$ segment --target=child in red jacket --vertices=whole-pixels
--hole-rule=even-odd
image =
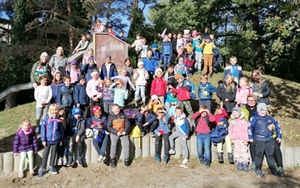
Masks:
[[[163,73],[161,68],[157,68],[155,72],[155,74],[156,78],[152,81],[151,86],[150,96],[157,95],[163,106],[164,106],[164,99],[166,94],[167,86],[166,82],[163,78]]]

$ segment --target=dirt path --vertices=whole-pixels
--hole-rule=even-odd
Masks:
[[[46,174],[43,178],[38,180],[36,176],[29,176],[22,179],[16,178],[18,173],[13,173],[9,176],[3,177],[0,178],[1,186],[6,188],[11,187],[43,187],[47,188],[66,187],[149,187],[195,187],[236,187],[240,188],[245,187],[249,188],[256,187],[281,187],[285,188],[290,187],[300,187],[300,169],[288,170],[286,172],[286,176],[281,178],[277,178],[270,174],[266,168],[262,169],[266,176],[262,178],[258,178],[253,171],[249,172],[238,172],[235,165],[213,163],[209,169],[199,164],[197,160],[194,160],[189,163],[187,169],[180,167],[180,160],[175,159],[171,160],[166,166],[162,163],[157,163],[151,158],[145,159],[134,160],[130,167],[123,167],[123,164],[120,160],[117,168],[113,169],[103,164],[91,164],[86,168],[79,167],[75,168],[61,168],[60,173],[56,175]]]

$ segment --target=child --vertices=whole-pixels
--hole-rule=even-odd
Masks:
[[[125,90],[129,89],[129,85],[128,87],[129,84],[134,91],[135,89],[135,88],[132,82],[131,81],[130,77],[127,76],[127,72],[126,69],[122,69],[121,71],[121,75],[112,77],[111,80],[120,79],[122,79],[124,83],[124,88]]]
[[[157,61],[161,62],[162,61],[162,57],[161,54],[158,49],[158,44],[157,43],[153,43],[151,47],[153,55],[153,56]]]
[[[236,96],[236,102],[238,106],[243,106],[247,104],[247,96],[252,93],[252,89],[250,87],[250,83],[246,77],[242,77],[239,82],[239,84],[240,88],[237,89]]]
[[[63,80],[63,76],[61,72],[59,71],[55,71],[53,77],[54,77],[51,84],[52,94],[51,104],[56,103],[58,103],[58,99],[60,88],[64,85]]]
[[[122,144],[122,148],[124,152],[124,167],[128,167],[130,163],[129,160],[129,140],[128,136],[130,125],[130,121],[126,118],[125,114],[121,113],[120,108],[117,104],[113,104],[112,107],[112,114],[108,117],[107,128],[110,133],[111,133],[110,137],[111,141],[110,155],[111,161],[111,168],[115,168],[117,164],[116,155],[119,138],[121,140]]]
[[[65,107],[65,111],[67,122],[68,123],[71,116],[71,111],[74,104],[73,93],[73,87],[71,85],[71,80],[70,76],[65,76],[64,79],[64,86],[61,87],[60,90],[59,94],[58,103],[59,106],[63,106]]]
[[[120,79],[118,80],[109,87],[109,88],[114,94],[114,103],[117,104],[118,104],[118,105],[122,110],[124,107],[125,100],[128,98],[128,90],[125,90],[124,88],[124,84],[123,80]]]
[[[178,73],[184,77],[188,77],[189,73],[188,67],[184,64],[183,59],[181,56],[178,60],[178,64],[176,66],[175,64],[174,70],[175,74]]]
[[[189,152],[188,154],[187,138],[189,137],[190,129],[190,125],[186,116],[183,112],[182,108],[180,107],[176,107],[175,111],[176,115],[174,120],[175,126],[175,130],[169,138],[170,146],[171,150],[170,148],[169,154],[174,155],[175,155],[176,151],[175,150],[174,139],[178,138],[179,137],[180,144],[183,151],[184,160],[182,161],[182,165],[186,165],[188,162],[189,161],[188,158]]]
[[[97,90],[97,86],[99,86],[99,81],[98,82],[99,74],[99,73],[97,69],[96,69],[91,73],[92,79],[88,81],[86,88],[86,92],[88,96],[90,99],[90,107],[98,105],[97,106],[101,105],[100,104],[100,98],[102,97],[102,93],[101,90]],[[101,87],[103,85],[101,84],[100,84]]]
[[[228,135],[229,134],[227,134],[222,141],[217,143],[217,149],[218,159],[219,163],[224,163],[223,154],[223,143],[225,142],[228,155],[228,160],[230,164],[234,164],[233,156],[232,151],[232,147],[230,139]],[[220,102],[220,105],[218,105],[215,111],[215,115],[214,115],[216,122],[216,129],[217,127],[218,126],[224,126],[227,131],[228,127],[228,120],[227,122],[228,115],[226,111],[223,107],[223,102]]]
[[[152,81],[151,86],[150,96],[157,95],[159,100],[161,101],[163,107],[164,105],[164,99],[166,94],[167,86],[166,82],[163,78],[163,73],[161,69],[159,68],[157,68],[155,72],[155,76],[156,76],[154,80]]]
[[[145,104],[146,100],[145,93],[145,87],[149,78],[149,76],[148,72],[144,67],[144,63],[141,61],[139,61],[138,64],[138,68],[134,70],[134,73],[133,78],[135,81],[136,86],[135,95],[135,104],[136,108],[138,105],[138,99],[139,95],[141,96],[143,104]]]
[[[94,129],[93,130],[93,137],[92,141],[93,145],[99,156],[98,161],[102,164],[106,157],[105,156],[109,136],[110,135],[106,134],[107,126],[106,128],[107,123],[107,119],[106,117],[102,115],[101,109],[99,106],[95,106],[93,107],[92,108],[92,112],[94,116],[88,119],[87,121],[86,128]]]
[[[50,164],[49,173],[53,174],[57,174],[57,171],[54,165],[56,155],[57,147],[58,145],[62,146],[63,134],[64,134],[63,125],[60,119],[59,120],[58,109],[59,111],[58,105],[54,104],[50,104],[48,116],[43,121],[41,129],[41,138],[42,144],[44,147],[44,151],[42,160],[42,164],[38,175],[38,179],[42,178],[46,171],[46,167],[49,155],[50,149],[51,151]]]
[[[183,53],[184,45],[184,39],[183,39],[181,34],[179,33],[177,36],[177,42],[176,46],[177,52],[178,53],[177,58],[181,57]]]
[[[82,110],[83,114],[83,118],[86,119],[88,115],[89,102],[89,98],[86,92],[86,88],[87,86],[85,77],[82,75],[80,75],[79,78],[79,83],[76,84],[74,90],[74,100],[76,107],[78,107]]]
[[[130,58],[126,58],[124,62],[124,67],[127,72],[127,76],[131,79],[133,75],[133,69],[132,64]]]
[[[57,156],[58,155],[57,165],[60,166],[62,165],[65,166],[67,165],[67,159],[69,144],[69,134],[68,130],[70,129],[69,126],[69,124],[67,124],[67,120],[65,116],[65,108],[63,107],[59,107],[59,118],[61,121],[63,125],[64,131],[63,139],[62,144],[61,146],[58,146]],[[68,121],[69,123],[69,120]]]
[[[77,82],[78,82],[78,80],[80,73],[80,68],[79,70],[77,66],[77,62],[75,59],[71,61],[71,68],[69,74],[71,78],[71,83],[73,84]]]
[[[193,45],[195,52],[195,67],[198,71],[198,73],[201,73],[201,67],[203,55],[202,52],[203,52],[203,48],[200,48],[200,44],[202,43],[201,36],[200,32],[196,33],[196,38],[193,39],[192,47]]]
[[[82,61],[82,65],[88,64],[88,58],[92,56],[94,57],[94,50],[91,48],[89,48],[85,54],[83,56]]]
[[[171,131],[169,125],[169,119],[170,117],[168,113],[162,108],[158,108],[157,111],[158,127],[154,130],[155,136],[155,150],[156,162],[160,162],[161,160],[161,155],[162,141],[163,138],[164,142],[164,159],[163,157],[164,164],[168,164],[167,163],[169,159],[169,134]]]
[[[143,37],[141,37],[140,42],[141,42],[141,46],[140,57],[142,59],[146,57],[147,57],[148,44],[147,46],[146,43],[147,42],[145,38]],[[150,48],[149,50],[151,50]]]
[[[172,45],[171,41],[170,41],[168,36],[166,34],[164,37],[164,41],[162,43],[162,48],[163,64],[163,68],[165,71],[167,67],[167,65],[168,67],[171,62],[172,52],[173,52]]]
[[[138,34],[136,36],[136,40],[134,42],[130,47],[132,48],[135,47],[136,57],[136,63],[140,57],[140,53],[142,49],[141,36],[142,35]]]
[[[206,75],[201,75],[201,81],[198,87],[198,88],[199,106],[203,105],[207,106],[209,111],[211,111],[211,101],[213,92],[216,92],[217,88],[209,83],[208,80],[208,76]]]
[[[48,86],[48,78],[46,75],[42,75],[39,80],[40,84],[34,91],[34,97],[36,101],[36,128],[35,132],[38,133],[40,132],[40,120],[45,118],[45,117],[47,113],[52,96],[52,91],[51,86]]]
[[[248,129],[249,137],[249,142],[255,142],[255,153],[256,151],[255,160],[255,171],[258,177],[264,176],[261,170],[263,158],[265,154],[268,164],[269,168],[274,176],[281,176],[277,171],[275,164],[274,153],[274,143],[275,141],[279,143],[281,142],[282,136],[280,127],[277,121],[272,117],[267,114],[267,105],[264,103],[259,103],[257,106],[257,114],[250,120],[250,124]],[[272,137],[274,133],[273,126],[275,127],[276,136],[277,136],[276,140]]]
[[[215,123],[215,117],[210,113],[206,105],[201,105],[198,111],[192,115],[192,117],[195,121],[197,123],[196,128],[196,129],[197,149],[200,162],[200,164],[205,164],[206,168],[210,168],[211,154],[211,146],[210,135],[212,124]],[[200,118],[197,122],[196,119]],[[204,148],[204,152],[203,154],[203,150]]]
[[[82,34],[81,37],[81,39],[76,47],[72,53],[72,54],[79,53],[77,52],[81,51],[85,50],[88,45],[89,41],[87,39],[85,34]]]
[[[192,45],[192,39],[188,39],[187,41],[187,45],[185,46],[183,54],[184,54],[185,59],[184,64],[190,69],[188,70],[192,70],[192,68],[194,61],[193,57],[194,53],[194,49]]]
[[[142,59],[143,63],[145,68],[151,76],[153,76],[155,72],[157,66],[159,66],[159,62],[154,58],[153,58],[152,54],[152,50],[150,49],[149,49],[146,54],[148,55]]]
[[[157,127],[157,122],[155,114],[154,114],[150,111],[148,111],[148,109],[146,105],[142,105],[140,109],[138,114],[136,115],[135,120],[137,126],[139,127],[141,134],[142,137],[146,135],[148,133],[150,133],[150,136],[154,137],[155,136],[154,131]]]
[[[102,23],[100,19],[98,18],[96,21],[96,22],[92,28],[93,33],[100,33],[105,31],[105,27]]]
[[[203,73],[206,74],[210,73],[209,74],[209,77],[212,77],[213,68],[213,48],[215,48],[215,46],[211,41],[209,37],[210,36],[206,36],[202,43],[201,42],[200,48],[203,48],[203,56],[204,62]],[[209,72],[207,70],[207,68],[209,68]]]
[[[174,77],[175,76],[174,67],[173,65],[169,65],[167,71],[164,76],[165,81],[167,82],[167,85],[173,85],[171,86],[176,87],[178,83],[176,81]],[[167,90],[169,90],[168,87]]]
[[[152,94],[151,99],[148,105],[148,109],[152,111],[153,113],[157,113],[158,108],[162,108],[163,106],[157,95],[153,95]]]
[[[237,160],[237,168],[239,171],[244,170],[246,173],[248,170],[248,165],[250,154],[249,156],[248,149],[248,124],[244,117],[243,113],[242,113],[240,108],[236,107],[232,109],[232,116],[231,114],[232,119],[229,126],[228,130],[230,139],[232,144],[234,144],[234,157],[236,162]]]
[[[178,100],[175,92],[171,90],[167,93],[165,103],[165,106],[167,111],[169,111],[172,106],[176,106],[178,104]],[[171,116],[173,115],[169,113]]]
[[[103,80],[107,77],[111,78],[117,76],[118,76],[118,71],[114,63],[111,62],[111,56],[107,55],[105,59],[105,63],[103,63],[101,67],[100,78]]]
[[[112,86],[112,82],[110,78],[106,78],[105,80],[104,78],[103,85],[104,87],[102,89],[102,95],[104,111],[106,115],[108,115],[112,112],[111,109],[114,99],[114,94],[110,89],[111,84]]]
[[[91,56],[88,58],[88,62],[87,64],[83,64],[81,68],[81,72],[84,74],[86,78],[86,82],[87,82],[92,79],[91,72],[92,74],[93,70],[98,70],[97,64],[95,63],[94,58],[95,57]]]
[[[85,129],[85,121],[82,117],[81,115],[82,113],[80,108],[76,107],[72,109],[71,127],[71,131],[72,131],[70,140],[69,145],[68,162],[67,166],[72,166],[73,162],[73,155],[75,147],[77,146],[77,153],[78,151],[77,161],[79,166],[83,166],[83,150],[85,142],[84,143]]]
[[[231,65],[225,67],[224,72],[224,78],[223,76],[224,80],[229,73],[233,75],[235,83],[239,83],[239,80],[242,76],[243,78],[242,67],[238,65],[237,64],[237,58],[235,56],[231,56],[233,57],[230,57],[230,63]]]
[[[37,137],[33,129],[32,129],[30,120],[27,118],[23,120],[21,125],[14,138],[13,149],[14,156],[16,156],[20,153],[19,173],[19,178],[23,178],[24,176],[24,172],[23,172],[25,165],[26,156],[28,157],[29,165],[29,173],[32,175],[36,174],[35,173],[33,168],[34,162],[34,156],[38,151],[38,146]]]

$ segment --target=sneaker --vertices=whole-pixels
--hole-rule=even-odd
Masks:
[[[79,166],[83,166],[83,164],[82,160],[77,160],[78,167]]]
[[[40,169],[38,176],[38,178],[36,179],[38,179],[42,178],[46,171],[44,170],[46,169]]]
[[[23,172],[19,172],[18,176],[19,178],[23,178],[24,177],[24,173]]]
[[[112,168],[115,168],[117,166],[117,162],[115,158],[111,160],[111,164],[110,164]]]
[[[278,169],[277,170],[280,175],[284,175],[284,171],[283,167],[278,167]]]
[[[176,153],[177,152],[173,149],[170,149],[169,152],[170,155],[175,155]]]
[[[185,158],[182,162],[183,165],[186,165],[189,161],[189,160]]]
[[[281,177],[281,174],[277,172],[279,171],[275,170],[271,172],[273,173],[272,174],[276,177]]]
[[[156,158],[156,162],[160,162],[161,160],[162,159],[158,156],[156,156],[155,160]]]
[[[263,177],[264,175],[261,170],[256,170],[256,175],[259,177]]]
[[[63,158],[61,157],[59,157],[57,164],[59,166],[63,165]]]
[[[251,170],[254,170],[254,172],[256,168],[255,163],[256,162],[252,162],[251,165]]]
[[[155,133],[154,132],[150,132],[150,136],[153,137],[155,137]]]
[[[210,163],[209,162],[205,162],[205,166],[206,168],[210,168]]]
[[[164,164],[167,164],[169,159],[169,157],[168,156],[164,156]]]
[[[98,159],[99,162],[102,163],[103,163],[103,160],[104,158],[101,154]]]
[[[65,155],[63,158],[63,166],[66,166],[67,164],[67,159]]]
[[[124,161],[124,166],[127,167],[129,166],[129,161],[130,160],[126,159]]]
[[[199,158],[200,164],[204,165],[202,164],[204,164],[204,159],[203,158]]]
[[[51,166],[49,169],[49,173],[53,174],[57,174],[57,171],[55,167]]]

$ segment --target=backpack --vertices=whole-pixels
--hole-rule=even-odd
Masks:
[[[190,87],[190,99],[195,100],[196,98],[196,87],[193,83],[188,80],[186,80],[187,85],[191,86]]]
[[[185,123],[179,126],[179,127],[182,132],[187,135],[189,135],[190,131],[190,124],[187,118],[185,118],[184,122]]]

